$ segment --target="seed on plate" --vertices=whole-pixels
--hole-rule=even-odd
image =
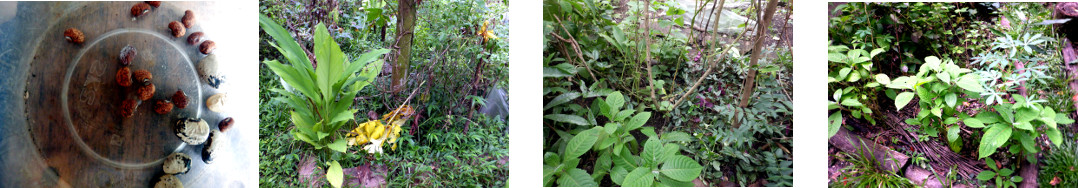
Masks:
[[[160,6],[161,2],[162,1],[146,1],[147,4],[153,7],[155,7],[155,8]]]
[[[228,98],[226,94],[224,93],[219,93],[209,97],[206,102],[206,106],[208,110],[215,112],[222,112],[225,104],[227,102]]]
[[[132,46],[128,45],[121,49],[121,52],[119,58],[121,65],[126,66],[130,65],[131,63],[137,55],[137,50]]]
[[[188,102],[187,96],[185,94],[182,90],[177,90],[177,92],[172,95],[172,101],[175,106],[175,107],[180,108],[182,109],[186,107]]]
[[[212,53],[215,49],[215,42],[214,42],[211,40],[205,40],[200,46],[199,48],[201,53],[206,54],[208,54]]]
[[[210,129],[207,123],[201,119],[187,118],[178,121],[176,126],[174,130],[176,134],[180,139],[188,144],[193,145],[199,145],[204,143],[208,138],[210,131]]]
[[[140,100],[146,101],[153,97],[153,96],[155,92],[155,88],[154,84],[147,82],[145,82],[146,84],[138,88],[137,95]]]
[[[155,104],[154,111],[159,114],[168,114],[173,108],[173,104],[171,101],[167,100],[157,100]]]
[[[179,22],[177,21],[173,21],[168,24],[168,28],[171,30],[171,34],[175,37],[180,37],[184,35],[185,33],[185,29],[183,25]]]
[[[181,153],[173,153],[165,158],[163,165],[163,171],[167,174],[183,174],[189,171],[191,163],[191,159],[188,155]]]
[[[133,81],[132,80],[132,76],[129,68],[127,67],[122,67],[117,71],[116,76],[116,80],[119,85],[123,87],[127,87],[132,85]]]
[[[185,28],[191,28],[195,23],[196,22],[194,13],[190,10],[186,10],[184,15],[181,20]]]
[[[223,132],[227,130],[231,127],[234,122],[232,117],[228,117],[224,119],[219,123],[219,129]]]
[[[149,12],[150,10],[150,6],[149,4],[140,2],[141,3],[136,3],[131,9],[131,14],[133,17],[137,17],[142,16]]]
[[[203,39],[203,32],[194,32],[190,34],[187,39],[187,43],[190,45],[194,45],[202,41]]]
[[[206,81],[208,85],[215,88],[219,88],[220,84],[224,81],[223,75],[218,68],[218,61],[216,61],[216,57],[213,53],[201,59],[199,63],[198,68],[199,73],[202,79]]]
[[[124,117],[132,117],[137,108],[138,102],[134,99],[127,99],[122,102],[121,101],[120,110],[120,115]]]
[[[83,33],[79,30],[75,28],[69,28],[64,31],[65,40],[76,44],[80,44],[84,42],[85,38]]]
[[[154,188],[182,188],[183,186],[182,181],[181,181],[176,177],[170,174],[166,174],[162,176],[161,176],[157,182],[156,184],[155,182]]]
[[[202,155],[202,159],[208,164],[212,163],[216,156],[218,152],[216,152],[221,146],[225,140],[224,135],[221,131],[213,130],[210,135],[206,143],[206,146],[203,147]]]
[[[149,71],[140,69],[135,71],[134,74],[135,81],[136,81],[144,85],[149,83],[152,79],[153,77],[151,73]]]

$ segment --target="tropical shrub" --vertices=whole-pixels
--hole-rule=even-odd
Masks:
[[[346,140],[336,131],[348,121],[352,120],[357,109],[351,109],[354,100],[352,100],[361,89],[371,83],[377,73],[381,71],[382,64],[378,57],[390,51],[385,49],[376,50],[363,54],[353,62],[349,62],[322,24],[316,26],[314,41],[314,53],[319,68],[314,67],[303,50],[287,31],[264,15],[260,15],[260,26],[278,42],[274,45],[290,64],[283,64],[275,60],[267,60],[262,62],[284,81],[293,87],[296,92],[280,89],[273,89],[283,97],[273,99],[288,105],[291,109],[291,119],[295,127],[290,133],[295,139],[304,141],[317,149],[327,148],[339,152],[347,152]],[[334,187],[339,187],[343,180],[342,170],[338,162],[335,160],[330,162],[326,177]]]
[[[691,158],[679,154],[682,146],[675,142],[687,142],[693,140],[688,134],[680,132],[671,132],[658,136],[650,127],[643,130],[643,134],[650,136],[641,149],[630,132],[641,128],[651,116],[651,112],[643,112],[634,114],[635,110],[631,109],[622,110],[625,100],[620,92],[616,91],[607,95],[606,100],[594,100],[592,107],[599,110],[592,112],[606,117],[610,121],[599,127],[594,119],[588,120],[575,115],[557,114],[545,115],[545,119],[576,125],[575,133],[556,131],[560,137],[555,149],[547,148],[544,157],[544,186],[553,186],[555,182],[559,186],[596,186],[607,176],[614,184],[625,186],[663,186],[692,185],[690,181],[699,177],[702,166]],[[593,169],[590,173],[577,167],[581,160],[580,156],[592,150],[600,156],[594,161]]]
[[[855,118],[864,118],[872,124],[877,123],[872,116],[872,108],[876,107],[874,102],[876,98],[875,93],[880,90],[881,82],[890,81],[886,74],[875,74],[872,58],[885,50],[881,48],[874,49],[870,52],[865,49],[849,49],[849,46],[828,46],[829,75],[828,80],[829,88],[833,89],[832,99],[828,103],[828,110],[837,110],[829,116],[828,131],[829,137],[833,136],[841,126],[843,111]]]
[[[1019,148],[1030,154],[1039,152],[1040,148],[1033,139],[1044,133],[1057,147],[1062,141],[1061,131],[1057,128],[1059,124],[1067,125],[1075,122],[1063,113],[1056,113],[1052,108],[1043,106],[1037,102],[1032,101],[1021,95],[1011,95],[1016,103],[1001,103],[993,106],[994,112],[990,111],[981,112],[974,117],[965,117],[963,121],[970,128],[986,128],[985,132],[981,138],[978,153],[979,158],[984,158],[994,154],[999,147],[1010,145],[1012,153],[1018,153]]]
[[[1020,176],[1013,173],[1016,172],[1009,167],[1001,168],[997,167],[996,162],[990,158],[986,160],[986,165],[989,166],[990,170],[984,170],[975,177],[979,180],[989,182],[994,182],[997,188],[1010,187],[1017,187],[1017,183],[1023,182],[1023,178]]]
[[[955,124],[959,121],[957,114],[962,114],[954,109],[961,101],[965,101],[965,96],[975,96],[984,90],[977,74],[970,74],[971,70],[960,67],[949,59],[942,61],[934,56],[928,56],[925,60],[917,74],[913,76],[902,76],[889,81],[884,77],[881,81],[889,88],[901,90],[913,90],[899,92],[894,98],[896,109],[900,110],[916,97],[920,99],[918,103],[921,109],[915,118],[906,119],[906,123],[912,125],[921,125],[921,132],[931,137],[937,136],[941,128],[947,130],[947,138],[952,149],[956,151],[960,150],[961,142],[957,131],[961,128]]]

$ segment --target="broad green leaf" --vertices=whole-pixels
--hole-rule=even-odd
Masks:
[[[614,166],[610,171],[609,175],[611,180],[617,184],[619,184],[619,185],[624,182],[625,176],[627,176],[628,172],[628,170],[618,166]]]
[[[957,100],[957,95],[954,93],[948,93],[945,97],[945,101],[948,106],[954,108],[956,104]]]
[[[559,105],[570,101],[579,97],[581,93],[577,92],[570,92],[568,93],[564,93],[556,97],[544,106],[544,110],[546,110]]]
[[[605,100],[607,104],[611,109],[611,111],[618,112],[624,104],[624,100],[623,96],[620,91],[616,91],[611,93],[610,93]]]
[[[334,160],[330,162],[329,163],[330,166],[326,172],[326,177],[327,179],[333,187],[341,187],[341,186],[343,182],[343,172],[341,167],[338,161]]]
[[[837,79],[842,80],[846,80],[849,74],[852,69],[848,68],[843,68],[839,71],[838,75],[839,74]]]
[[[327,147],[335,151],[340,152],[347,152],[347,139],[337,139],[337,140],[327,145]]]
[[[978,174],[976,178],[979,180],[984,181],[988,181],[995,177],[996,175],[996,173],[992,171],[986,170],[985,170]]]
[[[925,62],[921,65],[929,68],[932,70],[939,71],[940,69],[940,59],[934,56],[929,56],[925,58]]]
[[[557,181],[559,186],[572,187],[597,187],[598,185],[592,178],[590,174],[583,170],[578,168],[574,168],[567,171],[567,173],[562,175]]]
[[[960,130],[959,126],[950,126],[947,131],[947,138],[949,142],[953,142],[957,140],[959,138],[959,134]]]
[[[1058,147],[1063,142],[1061,133],[1058,129],[1048,128],[1045,133],[1049,139],[1054,145]]]
[[[886,85],[890,84],[891,82],[890,78],[887,75],[883,74],[877,74],[875,77],[876,81],[881,84]]]
[[[585,126],[590,125],[589,121],[588,121],[582,117],[576,115],[560,114],[551,114],[549,115],[545,115],[544,118],[559,122],[568,123]]]
[[[651,113],[649,112],[643,112],[635,115],[624,125],[625,127],[625,132],[629,131],[634,130],[641,127],[642,126],[650,119]]]
[[[673,179],[681,181],[691,181],[699,177],[702,167],[694,160],[688,157],[680,155],[675,155],[674,157],[668,158],[662,167],[660,171],[663,174]]]
[[[1022,121],[1013,124],[1014,128],[1023,129],[1021,130],[1035,131],[1035,130],[1030,123],[1031,122],[1026,121]]]
[[[617,123],[607,123],[604,127],[603,131],[604,130],[607,134],[612,134],[621,126]]]
[[[566,158],[576,158],[585,153],[594,145],[598,138],[597,138],[596,134],[599,129],[597,128],[593,128],[581,132],[576,135],[569,141],[565,147],[565,152]]]
[[[967,118],[963,119],[964,124],[969,127],[976,128],[982,128],[985,126],[980,119],[974,118],[970,117],[972,118]],[[984,113],[994,113],[992,112],[981,112]]]
[[[626,109],[617,113],[613,119],[611,120],[614,121],[619,121],[619,122],[630,116],[635,111],[632,109]]]
[[[649,187],[653,185],[655,179],[649,168],[643,167],[638,167],[627,174],[624,181],[621,185],[627,187]]]
[[[1039,116],[1039,112],[1032,109],[1026,108],[1019,108],[1019,109],[1014,112],[1016,112],[1015,117],[1016,121],[1014,122],[1025,122],[1027,123],[1035,119]]]
[[[936,77],[938,78],[945,83],[950,84],[951,80],[950,74],[946,72],[939,72],[941,73],[936,73]]]
[[[980,93],[984,92],[983,88],[981,84],[980,78],[981,77],[976,74],[966,74],[960,78],[959,79],[956,84],[957,85],[962,88],[969,91],[973,92]]]
[[[911,92],[903,92],[899,94],[898,94],[895,99],[895,105],[898,111],[899,110],[900,110],[911,101],[914,96],[915,95]]]
[[[338,45],[329,34],[328,31],[323,23],[320,23],[315,26],[314,52],[318,65],[315,70],[318,77],[316,80],[318,86],[322,93],[324,99],[329,99],[334,97],[338,91],[334,91],[331,85],[341,78],[345,58]]]
[[[654,137],[651,137],[645,142],[642,153],[640,156],[645,159],[648,163],[653,164],[657,164],[662,161],[658,159],[661,158],[663,150],[662,145],[659,140]]]
[[[1013,134],[1016,139],[1020,142],[1022,147],[1029,153],[1037,153],[1038,150],[1035,142],[1032,137],[1025,132],[1024,131],[1020,131]]]
[[[856,100],[852,98],[848,98],[844,100],[843,100],[841,104],[845,106],[858,107],[862,106],[863,104]]]
[[[673,142],[677,141],[682,142],[689,142],[693,141],[694,138],[688,134],[683,132],[677,131],[671,131],[673,132],[669,132],[665,133],[660,136],[662,141],[667,142]]]
[[[828,138],[830,138],[834,136],[838,131],[841,126],[842,121],[841,112],[842,111],[836,111],[836,112],[829,116],[828,131],[829,135]]]
[[[1008,125],[997,123],[987,129],[985,133],[981,139],[979,146],[979,158],[983,158],[987,157],[996,152],[996,150],[1004,144],[1010,139],[1012,132],[1011,127]]]

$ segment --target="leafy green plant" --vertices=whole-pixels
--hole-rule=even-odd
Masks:
[[[832,100],[828,102],[828,111],[839,109],[829,115],[828,131],[829,137],[833,136],[841,126],[843,111],[855,118],[863,118],[869,121],[870,123],[875,124],[875,119],[871,116],[874,105],[871,101],[875,101],[875,92],[878,91],[880,86],[890,80],[887,75],[874,73],[874,67],[871,59],[885,50],[881,48],[874,49],[870,52],[863,49],[850,49],[846,46],[828,46],[829,75],[828,80],[829,88],[838,88],[833,91]]]
[[[976,94],[984,91],[977,74],[970,74],[971,70],[959,67],[951,60],[942,61],[934,56],[928,56],[916,75],[899,77],[892,80],[882,80],[888,88],[913,91],[903,91],[894,96],[896,109],[901,110],[915,97],[920,98],[918,103],[921,109],[915,118],[906,119],[906,123],[913,125],[920,125],[922,133],[933,137],[938,136],[941,127],[946,129],[949,143],[952,150],[961,151],[961,139],[958,135],[960,127],[956,125],[959,120],[955,115],[960,113],[955,110],[960,101],[966,101],[963,94],[976,96]]]
[[[559,186],[595,186],[609,174],[610,180],[616,184],[624,186],[664,186],[690,185],[692,180],[699,177],[702,167],[693,159],[679,154],[681,145],[674,143],[691,141],[691,137],[681,132],[669,132],[660,137],[650,128],[643,129],[643,134],[650,136],[637,153],[636,139],[629,133],[642,127],[652,115],[649,111],[635,114],[633,109],[621,109],[625,102],[622,93],[615,91],[602,100],[594,100],[592,106],[599,110],[594,112],[606,117],[610,121],[602,126],[593,126],[594,122],[575,115],[557,114],[545,115],[545,119],[576,125],[581,128],[575,134],[557,131],[561,138],[557,153],[548,151],[544,155],[544,186],[552,186],[555,182]],[[592,150],[599,155],[594,164],[592,173],[576,167],[582,161],[580,157]]]
[[[1073,139],[1069,139],[1061,144],[1056,146],[1051,146],[1053,152],[1046,152],[1044,158],[1038,177],[1040,186],[1051,187],[1075,187],[1078,183],[1078,169],[1075,169],[1078,164],[1078,147]]]
[[[986,128],[979,145],[979,158],[985,158],[995,153],[998,148],[1007,145],[1014,147],[1020,146],[1028,153],[1036,153],[1041,150],[1033,139],[1044,133],[1057,147],[1062,141],[1061,133],[1057,126],[1061,124],[1070,124],[1075,121],[1068,118],[1066,114],[1057,113],[1051,108],[1029,100],[1025,97],[1020,95],[1010,95],[1015,99],[1015,104],[1001,103],[993,106],[994,112],[990,111],[981,112],[974,117],[963,117],[963,122],[970,128]],[[1018,148],[1012,148],[1013,152]]]
[[[976,176],[977,179],[982,181],[993,182],[993,180],[997,188],[1010,187],[1017,187],[1017,183],[1023,182],[1023,177],[1016,175],[1012,176],[1015,171],[1008,167],[1000,169],[996,164],[996,162],[990,158],[986,160],[986,165],[992,170],[987,170],[983,171]]]
[[[346,140],[337,131],[346,122],[353,119],[357,109],[350,109],[358,92],[372,81],[381,68],[382,63],[376,61],[381,54],[389,53],[386,49],[376,50],[360,55],[355,62],[349,62],[322,24],[316,25],[314,54],[319,68],[314,68],[304,51],[285,29],[264,15],[260,15],[260,26],[277,41],[274,45],[290,64],[283,64],[275,60],[267,60],[262,62],[284,81],[293,87],[298,93],[280,89],[273,89],[284,97],[274,99],[291,107],[291,119],[295,127],[290,133],[294,138],[308,143],[317,149],[329,148],[334,151],[343,152],[347,151]],[[342,172],[338,161],[328,162],[327,178],[334,187],[340,187],[342,180]]]

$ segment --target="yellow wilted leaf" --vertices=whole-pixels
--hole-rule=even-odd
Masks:
[[[345,135],[348,137],[348,146],[361,145],[369,142],[370,135],[367,134],[374,130],[373,128],[383,124],[379,121],[368,121],[361,124],[354,129]]]
[[[390,112],[385,114],[382,116],[382,120],[388,122],[393,122],[399,119],[402,119],[402,117],[408,117],[414,114],[416,112],[408,105],[403,105],[403,106]]]

